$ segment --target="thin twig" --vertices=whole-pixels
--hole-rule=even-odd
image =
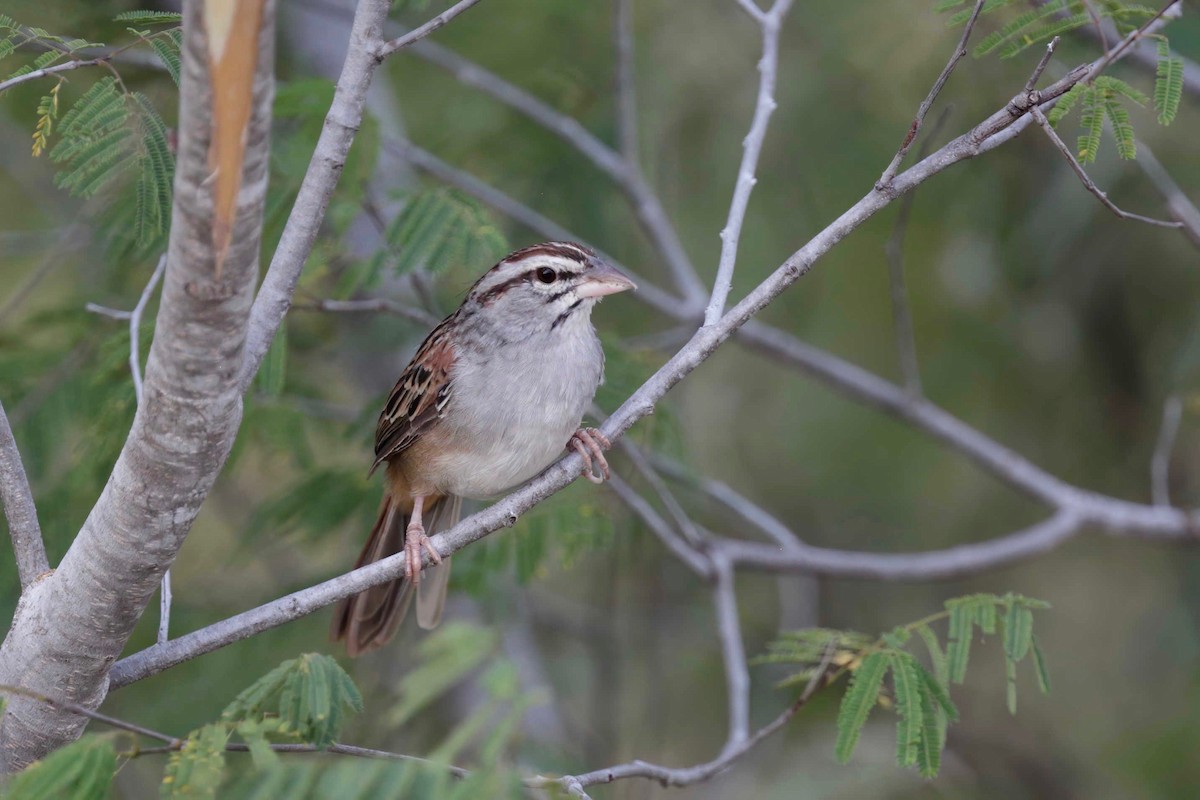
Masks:
[[[1028,94],[1034,90],[1038,81],[1049,63],[1060,41],[1060,37],[1056,36],[1047,44],[1045,52],[1029,78],[1024,88],[1024,92]]]
[[[638,163],[638,122],[636,96],[636,74],[634,65],[633,0],[614,0],[613,17],[613,36],[615,60],[615,83],[616,109],[619,149],[624,158],[633,163]]]
[[[385,59],[399,50],[409,46],[423,39],[481,1],[479,0],[461,0],[460,2],[433,18],[420,27],[382,44],[376,50],[376,55],[379,60]]]
[[[919,106],[916,115],[897,152],[878,180],[876,186],[881,191],[890,186],[901,164],[918,135],[927,114],[960,60],[967,55],[966,46],[986,0],[976,0],[976,4],[964,28],[959,41],[945,67],[934,83],[926,97]]]
[[[120,321],[129,321],[132,312],[100,305],[95,303],[89,302],[84,306],[87,312],[96,314]]]
[[[1169,479],[1169,471],[1171,458],[1180,425],[1183,407],[1182,399],[1176,394],[1172,394],[1164,401],[1161,425],[1151,464],[1152,480],[1152,498],[1155,505],[1162,506],[1170,506]]]
[[[20,582],[22,589],[28,587],[36,578],[49,570],[49,566],[36,509],[29,483],[14,436],[2,403],[0,401],[0,494],[13,545]]]
[[[760,77],[755,108],[750,129],[743,141],[743,152],[725,225],[720,234],[722,245],[712,291],[704,316],[704,326],[712,326],[723,314],[732,285],[740,238],[753,188],[757,182],[756,171],[771,116],[777,104],[774,98],[779,60],[779,35],[783,20],[793,0],[775,0],[771,10],[761,16],[762,54],[757,67]]]
[[[0,94],[20,84],[63,72],[91,66],[108,65],[108,58],[91,59],[72,61],[32,71],[0,82]]]
[[[1162,227],[1175,228],[1184,228],[1183,222],[1176,220],[1161,220],[1127,212],[1121,209],[1095,184],[1071,151],[1058,135],[1040,108],[1034,106],[1031,110],[1033,117],[1055,146],[1068,162],[1086,189],[1100,200],[1102,204],[1120,218]]]
[[[140,406],[142,400],[143,388],[142,372],[139,349],[139,339],[141,319],[147,305],[165,270],[167,259],[165,252],[160,258],[155,269],[142,292],[137,303],[129,316],[130,346],[130,353],[128,361],[133,380],[136,402]]]
[[[832,650],[828,650],[818,669],[798,699],[769,723],[734,747],[727,747],[713,760],[693,767],[673,768],[641,761],[634,761],[597,770],[583,774],[557,778],[537,776],[526,781],[527,786],[548,787],[556,784],[565,788],[572,785],[583,787],[609,783],[626,778],[639,777],[657,781],[664,786],[685,786],[705,781],[720,773],[764,740],[786,725],[809,701],[814,694],[828,684],[827,678]]]
[[[29,698],[67,712],[79,715],[116,728],[174,745],[179,743],[179,739],[170,735],[113,717],[72,702],[60,700],[20,686],[0,685],[0,695],[14,695]]]

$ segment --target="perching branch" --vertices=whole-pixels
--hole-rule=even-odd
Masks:
[[[50,570],[38,520],[36,507],[15,439],[2,403],[0,401],[0,494],[12,542],[21,585],[23,589],[29,586],[36,578]]]

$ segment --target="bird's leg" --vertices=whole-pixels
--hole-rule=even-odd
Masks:
[[[611,441],[597,428],[583,427],[574,433],[568,443],[568,447],[578,453],[584,460],[583,476],[595,484],[599,484],[610,477],[609,466],[603,451],[611,447]]]
[[[440,564],[442,560],[441,556],[433,546],[430,539],[426,534],[422,521],[422,513],[425,499],[423,495],[415,498],[410,520],[406,528],[405,547],[406,560],[405,565],[405,578],[419,584],[422,567],[422,549],[426,550],[434,563]]]

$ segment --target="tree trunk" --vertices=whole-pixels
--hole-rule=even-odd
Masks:
[[[146,371],[143,398],[127,440],[102,495],[57,570],[31,585],[19,602],[12,626],[0,650],[0,683],[21,686],[51,697],[96,708],[106,696],[109,670],[178,551],[231,448],[242,414],[238,377],[257,272],[268,167],[270,112],[273,90],[274,0],[191,0],[184,4],[183,68],[174,206],[163,295]],[[86,720],[31,699],[12,696],[0,728],[0,750],[6,771],[16,770],[80,735]]]

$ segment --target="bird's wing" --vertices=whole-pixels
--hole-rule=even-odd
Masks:
[[[451,373],[456,357],[449,333],[452,318],[443,322],[429,334],[391,392],[377,425],[375,448],[376,458],[374,468],[395,457],[409,447],[441,419],[452,392]]]

